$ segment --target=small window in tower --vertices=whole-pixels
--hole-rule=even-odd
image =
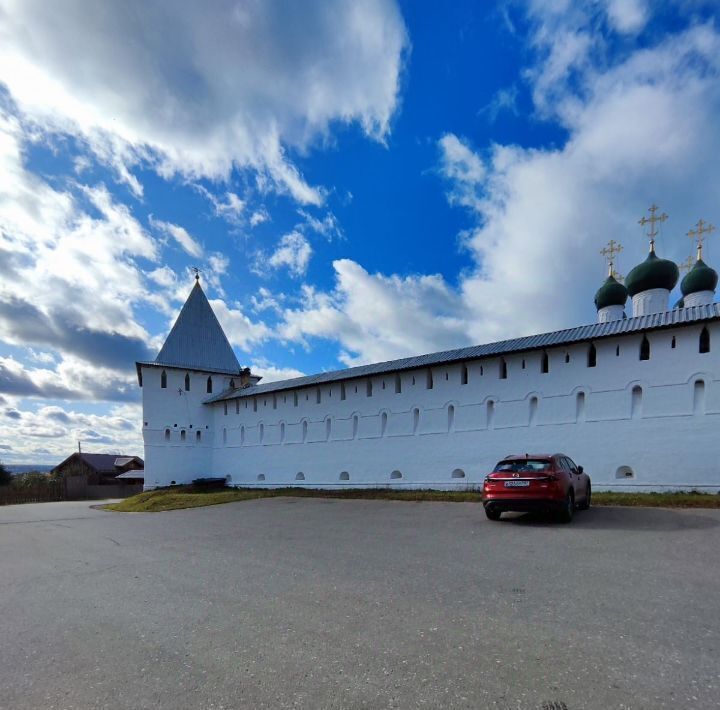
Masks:
[[[597,358],[596,347],[591,343],[588,350],[587,361],[587,366],[590,368],[596,367]]]
[[[433,389],[433,377],[432,370],[428,369],[426,376],[426,389]]]
[[[639,356],[639,360],[650,360],[650,344],[648,339],[646,335],[644,335],[640,345]]]
[[[307,420],[303,420],[302,425],[302,439],[303,443],[306,442],[307,438],[308,428],[308,424]]]
[[[186,440],[186,432],[183,428],[180,433],[180,438],[181,442],[185,442]]]
[[[382,383],[382,389],[385,390],[386,386],[385,380],[383,378]]]
[[[674,349],[676,348],[676,338],[674,335],[671,340],[671,348]]]
[[[699,342],[699,353],[706,353],[710,352],[710,335],[707,327],[703,327],[700,335]]]
[[[413,434],[416,434],[418,430],[419,426],[420,416],[420,412],[418,408],[414,408],[413,411]]]
[[[185,391],[190,391],[190,378],[189,373],[186,373],[185,377],[184,384]]]
[[[499,375],[500,379],[507,379],[508,375],[507,363],[506,362],[504,358],[501,358],[499,368],[500,366],[500,371]]]
[[[263,444],[264,438],[264,424],[260,422],[259,427],[259,442]]]
[[[274,411],[276,408],[277,410],[277,395],[275,394],[273,394],[272,402]]]
[[[449,379],[449,374],[446,370],[445,375],[445,380],[448,381]]]
[[[280,440],[281,444],[285,442],[285,423],[281,421],[280,430]]]
[[[395,378],[395,393],[401,393],[402,389],[402,384],[400,375],[396,375]]]
[[[224,414],[225,416],[228,415],[228,404],[226,400],[223,404],[224,406]]]
[[[368,378],[367,385],[367,389],[366,393],[367,397],[371,397],[373,393],[373,386],[372,381]]]
[[[356,439],[358,435],[359,423],[359,419],[358,415],[354,415],[353,417],[352,424],[352,435],[353,439]]]
[[[541,362],[541,373],[548,373],[549,371],[549,358],[547,352],[543,352]]]
[[[340,399],[344,401],[346,398],[346,391],[345,384],[341,382],[340,387]]]
[[[381,417],[381,436],[385,436],[387,428],[388,417],[387,412],[382,412]]]
[[[170,429],[168,428],[166,428],[164,433],[164,437],[166,441],[169,441],[170,439]]]
[[[526,363],[525,359],[522,359],[521,365],[521,369],[526,369]]]
[[[484,370],[483,366],[480,366],[480,375],[483,376],[484,374]]]
[[[241,425],[240,430],[240,441],[241,445],[244,445],[245,441],[245,427]]]
[[[332,421],[331,417],[328,417],[325,422],[325,437],[326,441],[329,441],[331,437],[332,429]]]
[[[415,380],[415,376],[412,376],[412,385],[414,386],[416,384]]]
[[[297,407],[298,405],[298,393],[294,391],[293,396],[294,407]]]
[[[616,357],[619,357],[620,355],[620,348],[619,344],[616,348]]]
[[[570,357],[569,353],[566,353],[565,356],[565,362],[566,364],[570,362]]]
[[[210,375],[207,380],[207,393],[212,393],[213,389],[212,377]]]
[[[468,368],[467,366],[463,364],[462,366],[461,373],[461,384],[463,385],[467,385],[468,383]]]
[[[319,404],[321,403],[321,390],[318,386],[318,388],[316,388],[316,403]]]
[[[161,374],[161,388],[167,388],[167,375],[165,370],[163,370]]]
[[[455,425],[455,409],[454,405],[449,405],[447,411],[447,428],[448,432],[453,432]]]
[[[198,430],[196,432],[196,442],[199,443],[201,442],[201,432],[202,431]]]

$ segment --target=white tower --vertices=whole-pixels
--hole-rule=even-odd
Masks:
[[[155,361],[136,363],[139,383],[143,390],[143,434],[145,450],[145,489],[180,483],[188,483],[196,478],[212,476],[213,432],[212,409],[203,404],[214,395],[241,384],[241,379],[247,380],[250,371],[243,371],[196,277],[196,282]]]

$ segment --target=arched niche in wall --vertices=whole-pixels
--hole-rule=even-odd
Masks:
[[[201,443],[201,432],[202,431],[198,430],[196,432],[196,443]]]
[[[631,419],[642,418],[643,393],[643,389],[641,385],[637,384],[631,388]]]
[[[161,375],[161,388],[167,388],[167,375],[165,370],[162,370]]]
[[[693,415],[701,415],[705,413],[705,393],[706,389],[705,380],[702,378],[697,378],[693,384]]]
[[[580,423],[585,421],[586,401],[586,395],[585,391],[581,390],[576,392],[576,407],[575,418],[576,422]]]
[[[538,396],[534,394],[529,399],[529,405],[528,416],[529,426],[535,426],[537,422],[537,412],[538,408],[539,400]]]
[[[412,411],[412,419],[413,423],[412,426],[412,430],[413,434],[417,434],[419,427],[420,415],[420,411],[418,407],[414,407]]]
[[[388,419],[388,413],[382,410],[380,418],[380,434],[383,438],[386,435]]]
[[[260,481],[265,481],[266,479],[266,478],[265,474],[258,474],[257,476],[257,480]]]
[[[398,470],[393,470],[390,475],[390,480],[395,480],[402,479],[402,473]]]
[[[212,377],[208,376],[206,384],[206,392],[208,393],[212,393],[213,391],[213,384]]]
[[[307,440],[308,428],[308,424],[307,420],[302,420],[302,441],[304,444]]]
[[[615,479],[631,479],[635,478],[635,474],[633,470],[630,466],[624,465],[617,468],[615,474]]]
[[[495,402],[493,399],[489,399],[486,404],[486,424],[488,429],[493,429],[494,427],[495,406]]]
[[[164,433],[164,437],[165,441],[169,441],[170,439],[170,429],[168,428],[166,428]]]
[[[283,421],[281,422],[280,423],[280,443],[282,444],[285,442],[286,426],[285,422]]]
[[[264,423],[260,422],[258,426],[258,433],[259,443],[263,444],[264,440],[264,434],[265,430]]]
[[[184,387],[185,391],[190,391],[190,377],[189,373],[186,373],[184,380]]]
[[[455,426],[455,405],[451,403],[447,405],[447,429],[448,433],[454,432]]]
[[[464,479],[466,476],[465,472],[461,469],[456,469],[452,471],[451,478],[454,479]]]
[[[330,440],[332,432],[332,418],[328,416],[325,420],[325,440],[328,441]]]
[[[359,428],[359,418],[358,414],[354,414],[352,418],[352,438],[357,440]]]
[[[223,445],[227,444],[227,429],[225,428],[223,428],[222,435]]]
[[[340,473],[339,480],[344,481],[348,481],[350,480],[350,476],[348,472],[344,471]]]
[[[302,472],[298,472],[295,477],[295,480],[302,481],[306,480],[305,478],[305,474]]]
[[[710,352],[710,334],[708,329],[705,325],[700,333],[699,340],[699,353],[703,354]]]

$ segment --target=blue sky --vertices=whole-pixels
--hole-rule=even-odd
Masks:
[[[657,244],[660,254],[681,261],[693,251],[686,233],[699,218],[718,221],[717,157],[720,146],[720,38],[716,3],[687,0],[663,3],[629,0],[473,3],[391,2],[217,2],[208,8],[182,2],[103,4],[0,0],[0,379],[0,458],[8,462],[58,462],[82,440],[86,450],[141,453],[139,391],[134,379],[134,359],[154,356],[192,285],[190,266],[200,267],[202,283],[240,359],[268,380],[593,322],[593,296],[606,270],[599,251],[611,237],[624,243],[617,268],[624,274],[644,257],[648,244],[636,222],[654,200],[670,215]],[[711,241],[705,252],[711,264],[716,250]]]

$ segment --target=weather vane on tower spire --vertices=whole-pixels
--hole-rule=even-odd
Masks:
[[[194,274],[196,282],[199,282],[199,277],[200,279],[199,273],[200,273],[198,268],[194,266],[190,268],[192,269],[191,270]]]
[[[697,260],[701,260],[702,256],[703,243],[706,235],[710,235],[715,229],[714,225],[705,222],[704,220],[700,219],[695,226],[695,230],[690,230],[686,235],[693,240],[697,240]]]
[[[651,213],[649,218],[644,216],[639,220],[639,224],[644,227],[646,224],[650,224],[650,227],[646,234],[650,239],[650,252],[654,253],[655,238],[658,234],[657,223],[662,223],[668,219],[668,215],[664,212],[658,216],[656,213],[659,208],[654,204],[647,210]]]

